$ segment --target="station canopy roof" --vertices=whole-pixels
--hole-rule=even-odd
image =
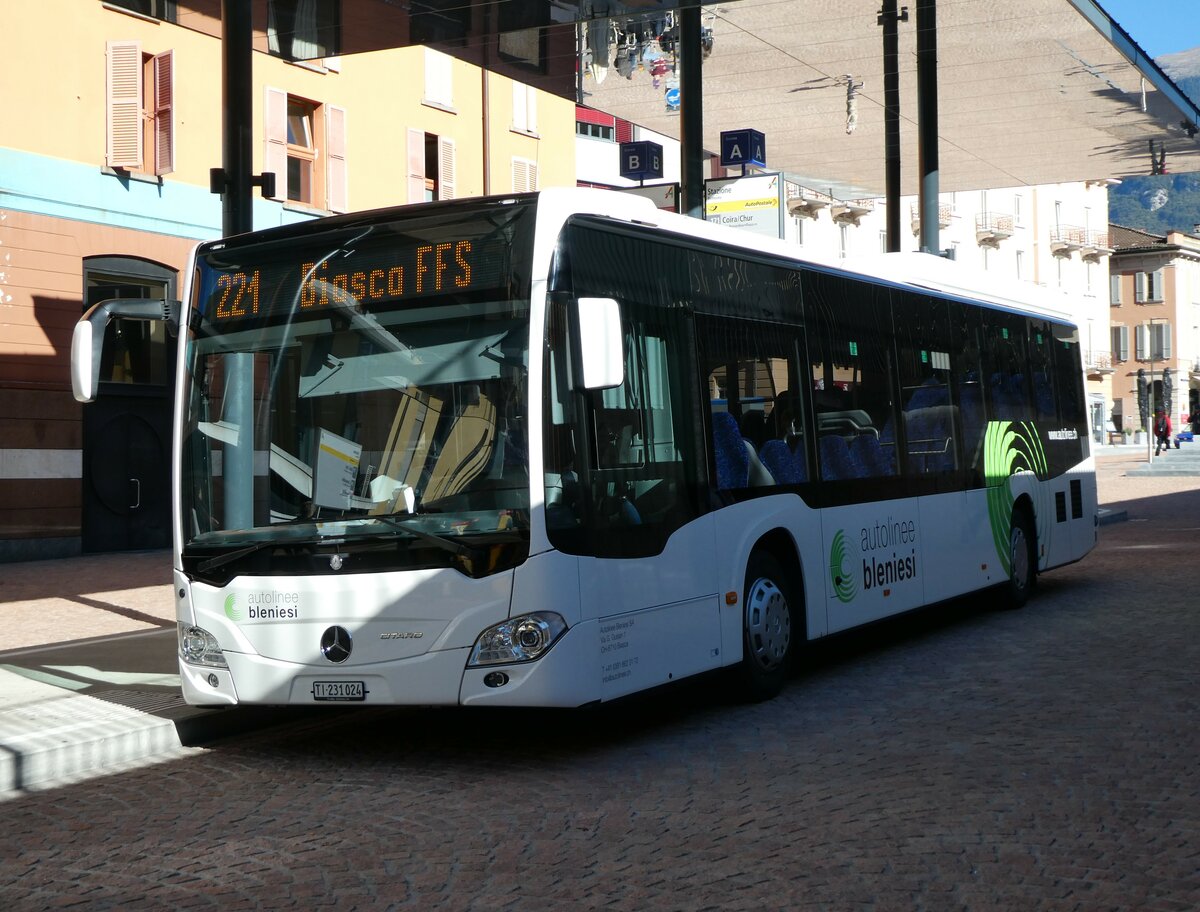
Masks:
[[[1094,0],[936,0],[940,189],[945,192],[1145,175],[1161,166],[1171,172],[1200,171],[1200,112]],[[787,172],[804,185],[842,199],[884,196],[884,103],[881,0],[725,0],[700,7],[705,34],[703,67],[703,139],[706,150],[719,151],[722,130],[753,129],[765,134],[768,170]],[[677,139],[680,117],[669,93],[679,85],[663,40],[646,40],[670,26],[684,0],[324,0],[337,18],[332,36],[342,54],[424,44],[570,99],[627,120]],[[917,154],[916,0],[899,0],[909,19],[898,24],[901,115],[902,194],[918,192]]]

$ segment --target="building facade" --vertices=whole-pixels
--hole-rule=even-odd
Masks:
[[[68,366],[71,330],[86,306],[110,297],[178,298],[186,259],[195,243],[221,234],[221,201],[209,188],[209,170],[221,165],[221,60],[219,4],[190,3],[185,10],[162,0],[49,0],[5,9],[6,65],[0,79],[5,129],[0,134],[0,561],[62,556],[80,552],[165,547],[169,544],[169,431],[173,390],[174,348],[161,325],[113,321],[101,399],[82,407],[71,396]],[[276,174],[275,196],[254,198],[254,227],[263,228],[336,212],[575,183],[573,103],[418,46],[349,57],[320,57],[327,34],[320,22],[279,24],[300,5],[255,3],[253,172]]]
[[[1111,264],[1111,346],[1114,369],[1114,405],[1111,417],[1113,430],[1147,430],[1147,418],[1159,404],[1165,406],[1175,430],[1189,424],[1188,419],[1200,411],[1200,236],[1177,231],[1159,235],[1114,225],[1109,229],[1115,246]]]

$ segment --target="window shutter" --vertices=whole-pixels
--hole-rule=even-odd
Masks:
[[[1112,274],[1110,277],[1110,304],[1117,305],[1121,303],[1121,299],[1120,295],[1121,289],[1121,278],[1120,274]]]
[[[1139,360],[1148,360],[1148,337],[1147,328],[1143,325],[1137,325],[1135,328],[1136,352],[1136,358]]]
[[[329,105],[326,109],[327,151],[327,209],[336,212],[348,212],[348,176],[346,160],[346,113],[344,108]]]
[[[452,199],[456,197],[455,184],[455,140],[440,136],[438,142],[439,164],[439,173],[438,177],[439,199]]]
[[[1113,359],[1122,362],[1128,360],[1129,354],[1129,335],[1127,326],[1120,325],[1111,327],[1111,351]]]
[[[1135,273],[1135,302],[1144,302],[1146,299],[1146,274],[1142,272]]]
[[[273,198],[279,200],[287,200],[287,93],[279,89],[267,87],[265,91],[264,120],[264,145],[263,172],[275,174],[275,194]]]
[[[422,130],[408,129],[407,148],[407,198],[409,203],[422,202],[425,198],[425,134]]]
[[[143,95],[141,45],[136,41],[113,41],[107,43],[107,65],[106,98],[107,117],[106,158],[109,168],[142,169],[143,124],[142,119]]]
[[[1149,300],[1159,301],[1165,299],[1164,286],[1164,274],[1162,269],[1158,269],[1153,272],[1151,276],[1151,288],[1149,296]]]
[[[154,76],[154,174],[159,175],[171,173],[175,170],[173,91],[173,51],[167,51],[154,57],[151,62]]]
[[[453,103],[452,58],[441,52],[426,47],[425,52],[425,77],[424,100],[440,106],[452,107]]]
[[[523,159],[513,158],[512,163],[513,192],[530,192],[537,189],[537,167],[536,163]]]
[[[1170,324],[1161,324],[1161,356],[1163,360],[1168,360],[1172,358],[1172,336]]]

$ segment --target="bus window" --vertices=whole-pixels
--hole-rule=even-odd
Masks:
[[[787,326],[703,316],[697,319],[702,377],[706,375],[712,425],[713,475],[717,489],[728,490],[802,483],[808,479],[808,456],[805,441],[802,402],[796,390],[798,328]]]
[[[949,311],[946,301],[922,295],[898,292],[895,297],[896,354],[900,386],[901,409],[904,419],[906,472],[916,475],[932,475],[954,470],[958,462],[957,443],[958,408],[951,399],[951,341]]]
[[[571,289],[574,296],[612,297],[620,302],[624,335],[625,375],[621,386],[585,392],[570,389],[564,302],[554,302],[550,322],[546,449],[547,522],[552,543],[566,552],[611,557],[645,556],[660,553],[671,533],[702,512],[699,481],[703,459],[695,421],[698,396],[691,326],[669,303],[686,296],[686,272],[679,266],[681,251],[578,225],[569,231]]]
[[[895,475],[898,468],[895,402],[890,334],[893,325],[887,289],[818,273],[808,273],[803,276],[805,309],[808,326],[808,379],[812,394],[820,476],[825,482]]]

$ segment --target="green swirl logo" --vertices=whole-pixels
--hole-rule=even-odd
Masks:
[[[225,613],[230,620],[237,622],[242,621],[242,610],[236,605],[236,596],[230,593],[226,598],[224,604],[224,609]]]
[[[1011,529],[1012,508],[1015,498],[1012,489],[1012,476],[1021,471],[1032,472],[1039,481],[1047,479],[1049,474],[1046,456],[1034,425],[1030,422],[993,421],[988,423],[984,443],[984,465],[989,521],[997,554],[1005,574],[1010,572],[1009,540]],[[1039,520],[1046,516],[1047,505],[1040,501],[1048,497],[1043,486],[1035,485],[1035,496],[1038,500],[1036,514]],[[1044,533],[1039,522],[1039,538]]]
[[[836,597],[843,603],[850,603],[857,596],[857,584],[852,573],[848,572],[846,568],[846,563],[849,556],[849,550],[845,536],[844,530],[839,530],[835,535],[831,545],[829,566],[831,579]]]

